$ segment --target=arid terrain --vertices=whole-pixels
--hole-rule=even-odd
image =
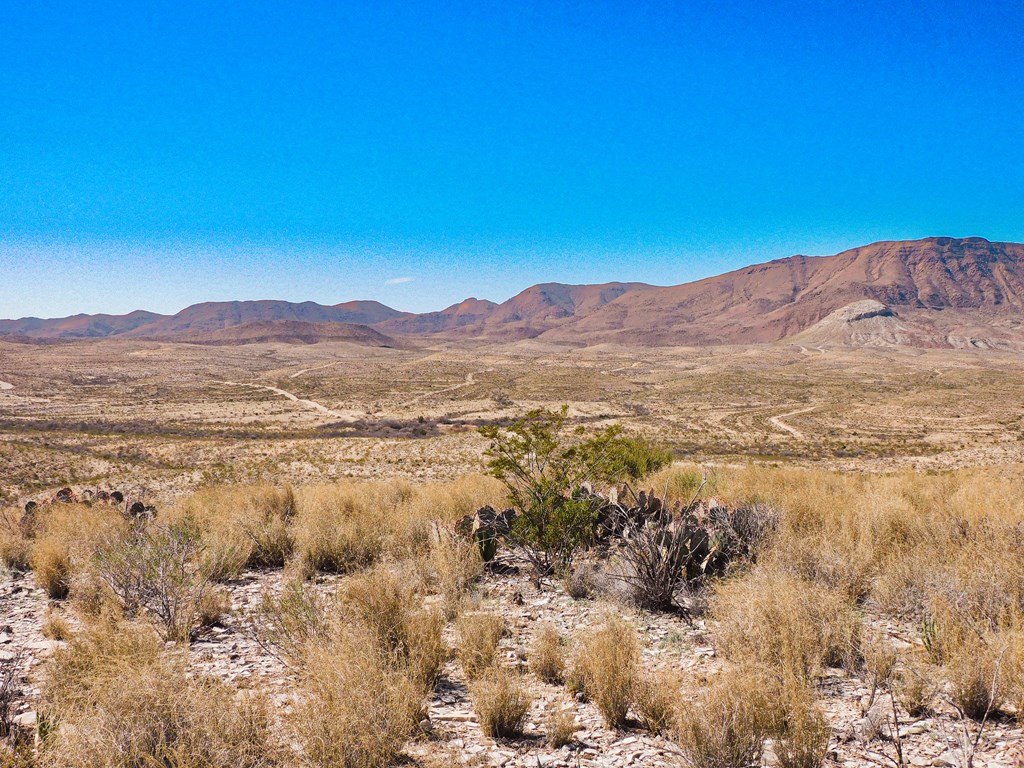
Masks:
[[[684,459],[713,463],[771,461],[878,470],[905,467],[936,469],[1017,462],[1024,458],[1024,361],[1019,354],[992,350],[827,347],[796,343],[735,347],[685,348],[557,347],[530,340],[501,345],[483,343],[395,349],[338,343],[219,346],[114,339],[37,345],[0,342],[0,378],[12,386],[0,392],[0,462],[3,466],[2,497],[10,502],[65,485],[106,483],[146,487],[158,499],[209,483],[235,481],[308,482],[354,477],[450,478],[479,468],[483,442],[475,426],[514,417],[532,407],[570,405],[572,418],[587,423],[615,422],[656,436]]]
[[[799,256],[682,287],[537,285],[502,305],[471,299],[442,312],[411,316],[368,301],[325,306],[260,301],[196,306],[169,318],[148,313],[7,322],[0,337],[0,705],[0,766],[358,768],[382,765],[813,767],[826,766],[1023,766],[1024,668],[1024,374],[1019,245],[934,238],[914,244],[879,244],[814,261]],[[620,428],[629,460],[581,490],[531,454],[506,475],[493,463],[495,442],[534,408],[555,413],[567,407],[558,437],[567,446]],[[539,530],[524,526],[538,509],[553,517]],[[541,568],[553,538],[562,550]]]

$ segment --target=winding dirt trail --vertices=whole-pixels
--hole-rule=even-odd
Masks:
[[[794,427],[784,422],[783,419],[809,412],[815,410],[819,406],[812,406],[770,417],[768,421],[775,427],[781,431],[784,431],[801,440],[805,440],[806,436],[800,431]]]
[[[309,372],[319,370],[333,366],[338,364],[339,360],[322,365],[300,370],[290,375],[288,379],[295,379]]]
[[[411,399],[402,403],[399,407],[405,407],[416,403],[426,398],[458,390],[476,383],[475,376],[493,370],[491,367],[483,370],[469,373],[464,381],[458,384],[447,387],[441,389],[423,393],[414,397]]]
[[[292,401],[327,415],[346,421],[353,422],[357,420],[355,415],[350,411],[337,411],[329,408],[315,401],[301,398],[294,394],[285,390],[272,386],[241,382],[221,381],[223,382],[217,382],[225,385],[246,387],[266,390],[282,396]]]

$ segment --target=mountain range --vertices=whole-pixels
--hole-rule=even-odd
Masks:
[[[374,301],[354,301],[328,306],[311,302],[261,301],[210,302],[193,305],[171,316],[139,310],[125,315],[77,315],[67,318],[0,320],[0,336],[9,341],[47,342],[72,339],[121,337],[209,344],[241,344],[274,341],[304,343],[341,340],[377,346],[399,345],[419,339],[510,341],[535,338],[562,344],[693,345],[766,343],[787,340],[800,344],[883,345],[1024,349],[1024,245],[969,238],[932,237],[920,240],[879,242],[821,258],[799,255],[759,264],[695,282],[665,287],[629,282],[594,285],[537,284],[500,304],[472,297],[440,311],[418,314],[401,312]]]

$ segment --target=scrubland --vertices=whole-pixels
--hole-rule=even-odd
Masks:
[[[791,467],[739,466],[714,469],[676,463],[637,483],[670,501],[699,495],[759,523],[749,551],[720,573],[687,582],[671,612],[639,608],[616,548],[582,546],[564,571],[539,576],[514,548],[484,564],[479,547],[456,532],[456,521],[486,504],[502,508],[506,489],[494,478],[471,474],[446,483],[348,481],[308,486],[232,485],[205,488],[158,509],[155,519],[128,520],[118,506],[57,504],[39,508],[32,519],[9,507],[0,521],[0,546],[8,587],[3,667],[9,684],[0,698],[6,765],[190,766],[575,765],[661,765],[733,768],[762,764],[799,768],[828,764],[971,766],[1020,764],[1024,694],[1024,469],[1013,467],[944,472],[871,474]]]

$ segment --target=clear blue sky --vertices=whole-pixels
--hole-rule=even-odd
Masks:
[[[1016,1],[852,2],[394,2],[58,2],[6,2],[0,12],[0,317],[146,309],[171,312],[198,300],[277,298],[326,302],[372,297],[409,311],[436,309],[470,295],[501,300],[538,281],[592,282],[618,279],[673,284],[791,253],[826,254],[874,240],[948,235],[1024,241],[1024,3]]]

